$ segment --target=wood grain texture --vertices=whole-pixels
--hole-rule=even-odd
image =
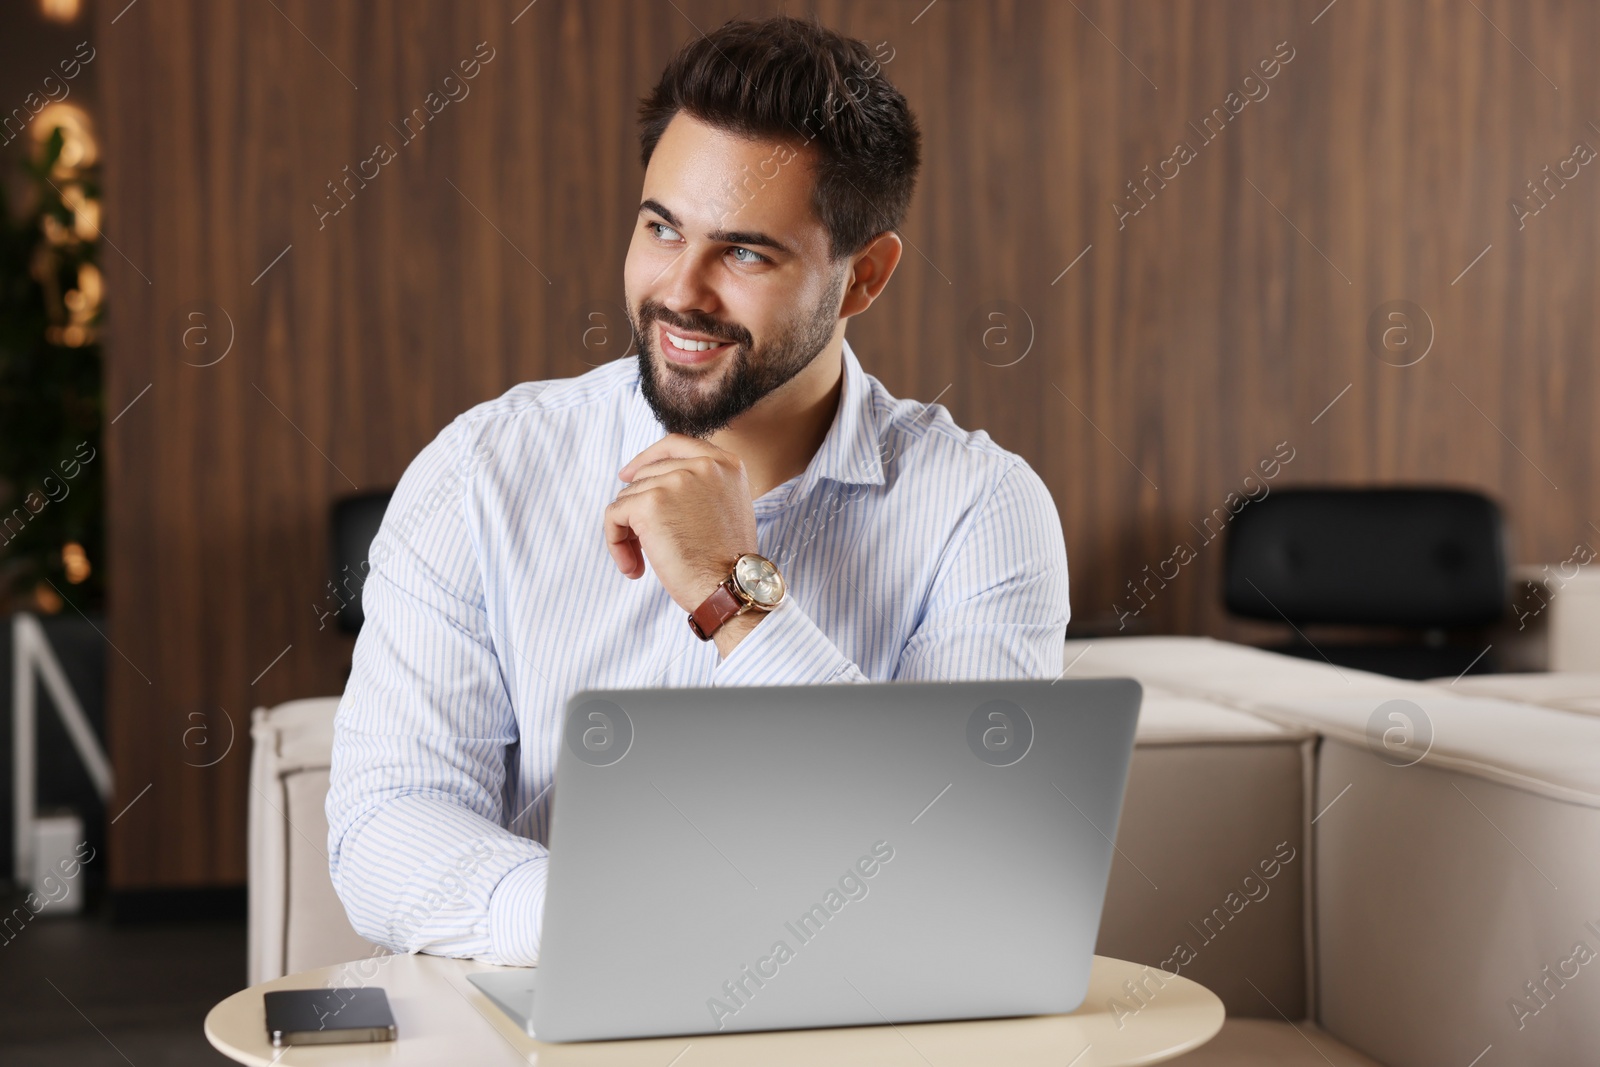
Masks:
[[[1053,490],[1067,534],[1077,629],[1256,635],[1220,610],[1221,547],[1195,531],[1283,441],[1295,456],[1269,484],[1432,482],[1483,487],[1506,505],[1518,560],[1559,560],[1595,538],[1596,256],[1600,168],[1588,164],[1521,227],[1508,202],[1581,142],[1599,146],[1594,6],[1574,0],[1324,0],[1154,3],[909,1],[786,5],[895,52],[884,70],[908,96],[925,130],[925,171],[904,229],[908,255],[879,304],[849,328],[862,362],[898,395],[934,400],[1028,459]],[[108,412],[152,388],[109,428],[111,736],[119,809],[153,785],[114,826],[112,877],[117,888],[238,883],[244,879],[249,709],[340,689],[352,642],[318,621],[328,582],[327,509],[338,494],[393,484],[415,453],[456,414],[522,380],[573,375],[624,352],[621,269],[640,184],[633,106],[688,34],[780,5],[677,0],[226,4],[166,0],[99,9],[96,42],[103,66],[109,292]],[[1424,307],[1436,334],[1425,360],[1404,368],[1381,362],[1365,340],[1374,309],[1401,298]],[[407,143],[397,127],[481,41],[495,51],[469,88]],[[1207,143],[1194,128],[1233,92],[1285,41],[1294,57]],[[320,229],[316,204],[382,142],[395,153]],[[1183,140],[1195,154],[1119,223],[1116,204]],[[215,332],[231,318],[234,348],[215,366],[182,339],[197,308]],[[1195,551],[1170,580],[1150,580],[1181,543]]]

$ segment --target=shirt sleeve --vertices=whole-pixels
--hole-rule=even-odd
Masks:
[[[872,679],[833,643],[793,598],[761,620],[713,670],[713,685],[740,686],[847,683],[879,680],[944,681],[1055,677],[1059,673],[1070,612],[1065,541],[1056,507],[1046,485],[1024,461],[1018,460],[999,480],[986,500],[956,529],[920,621],[901,652],[892,679]]]
[[[397,485],[372,548],[362,594],[364,622],[356,644],[351,674],[335,718],[327,812],[330,875],[357,933],[394,951],[477,958],[497,964],[531,965],[537,962],[548,852],[542,844],[509,831],[504,803],[508,758],[514,758],[519,732],[487,617],[481,571],[465,514],[478,449],[469,457],[465,447],[471,424],[457,419],[418,455]]]

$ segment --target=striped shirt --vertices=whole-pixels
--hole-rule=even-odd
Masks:
[[[336,719],[327,813],[331,878],[357,933],[390,949],[531,966],[538,958],[548,851],[549,795],[568,698],[587,688],[695,687],[1056,677],[1069,614],[1066,550],[1058,513],[1047,487],[1027,463],[980,432],[960,429],[942,406],[893,398],[844,343],[842,396],[833,423],[805,471],[754,500],[758,551],[778,563],[790,594],[722,659],[714,642],[700,642],[650,569],[638,581],[621,574],[604,545],[603,511],[623,486],[616,472],[665,433],[640,391],[637,357],[623,358],[573,378],[520,384],[454,419],[411,463],[398,484],[371,550],[362,596],[365,619]]]

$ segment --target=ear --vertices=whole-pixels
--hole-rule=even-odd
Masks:
[[[854,256],[850,268],[850,273],[840,311],[840,318],[848,318],[865,311],[883,290],[901,258],[904,244],[895,232],[887,231],[873,239],[866,248]]]

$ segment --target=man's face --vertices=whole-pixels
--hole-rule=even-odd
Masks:
[[[625,264],[625,292],[630,320],[639,343],[641,390],[667,432],[708,438],[801,372],[834,339],[849,261],[830,261],[827,231],[811,205],[814,178],[809,151],[721,132],[680,111],[663,133],[646,171],[641,209]],[[694,341],[708,339],[718,346],[704,351],[684,351],[667,334]]]

